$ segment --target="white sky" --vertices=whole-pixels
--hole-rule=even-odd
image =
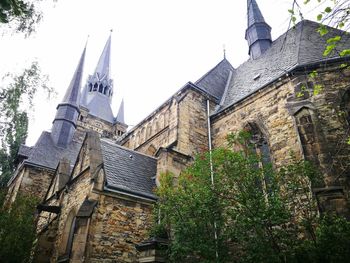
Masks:
[[[82,85],[86,83],[87,74],[92,74],[112,28],[112,76],[114,83],[113,111],[116,115],[122,97],[125,102],[125,122],[131,126],[136,124],[155,109],[188,81],[195,81],[223,59],[223,44],[226,48],[226,56],[233,66],[237,67],[247,59],[248,46],[244,37],[246,26],[246,0],[97,0],[58,0],[57,2],[45,1],[43,8],[44,18],[34,35],[26,39],[21,35],[2,35],[0,43],[0,77],[7,72],[19,71],[35,59],[38,60],[43,72],[49,75],[52,85],[58,93],[57,97],[48,101],[42,97],[36,101],[36,108],[30,122],[28,145],[33,145],[42,131],[50,129],[57,105],[62,98],[77,65],[88,35],[89,35],[85,65],[85,72]],[[257,0],[266,21],[272,28],[273,40],[288,28],[289,16],[287,9],[291,8],[292,0]],[[305,16],[310,19],[315,18],[315,13],[309,13]]]

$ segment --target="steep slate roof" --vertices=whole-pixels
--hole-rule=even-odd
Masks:
[[[56,169],[59,162],[61,158],[65,157],[71,161],[71,165],[74,165],[74,162],[77,157],[79,151],[82,144],[74,141],[73,141],[65,148],[57,147],[54,143],[49,132],[43,131],[36,144],[32,148],[31,152],[28,158],[25,162],[26,163],[42,166],[53,169]]]
[[[344,35],[344,32],[333,28],[329,28],[329,33],[322,38],[317,31],[320,25],[315,22],[304,20],[289,30],[274,41],[269,49],[257,59],[252,60],[250,59],[241,65],[236,69],[234,69],[231,83],[223,100],[223,109],[237,102],[252,93],[262,88],[271,82],[277,79],[298,66],[303,66],[318,62],[326,61],[337,56],[337,54],[325,57],[323,55],[327,39],[336,35],[340,35],[344,36],[340,44],[338,44],[338,48],[350,48],[350,35]],[[216,87],[221,90],[221,84]],[[212,89],[217,88],[213,85]]]
[[[156,186],[155,181],[157,166],[157,160],[154,158],[131,150],[118,145],[107,139],[101,139],[101,147],[104,164],[104,168],[106,176],[106,189],[109,190],[121,192],[151,199],[156,200],[156,196],[154,195],[153,190]]]
[[[229,72],[234,70],[232,66],[226,58],[225,58],[220,62],[216,65],[216,66],[195,82],[195,86],[196,85],[211,95],[215,97],[220,101],[222,96],[224,93],[226,85],[228,80]]]
[[[20,144],[20,147],[18,151],[18,156],[22,156],[28,158],[28,155],[29,157],[32,151],[33,147],[30,147],[22,144],[21,146]]]

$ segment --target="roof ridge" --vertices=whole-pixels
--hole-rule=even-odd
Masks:
[[[299,65],[301,44],[303,31],[304,29],[304,24],[308,21],[310,20],[303,20],[301,21],[300,22],[300,32],[297,50],[297,60],[296,65]],[[297,26],[299,24],[298,22]],[[286,31],[289,32],[289,31],[290,30]]]
[[[229,61],[225,58],[223,58],[220,62],[211,69],[196,81],[193,83],[196,84],[196,85],[207,76],[221,64],[221,63],[226,62],[229,64],[233,71],[234,69],[234,68]]]
[[[143,153],[139,152],[136,151],[121,145],[114,143],[115,142],[111,140],[106,138],[101,138],[101,141],[108,143],[108,144],[116,147],[127,151],[129,152],[136,153],[138,155],[150,158],[156,160],[158,159],[154,157]]]

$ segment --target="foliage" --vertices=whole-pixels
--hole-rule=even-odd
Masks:
[[[11,209],[8,209],[1,206],[0,211],[0,262],[22,263],[25,262],[29,262],[31,251],[35,237],[35,217],[33,212],[38,201],[36,198],[29,196],[25,196],[17,196],[16,201],[11,205]],[[1,193],[2,197],[2,201],[5,194],[4,189]]]
[[[1,144],[0,153],[0,184],[5,185],[15,168],[15,161],[18,150],[21,144],[24,143],[27,136],[28,122],[28,116],[27,112],[33,107],[33,100],[35,95],[39,89],[43,89],[50,93],[54,90],[46,85],[48,78],[46,75],[42,75],[40,68],[37,62],[33,62],[30,67],[24,70],[21,75],[6,74],[4,82],[8,81],[8,85],[1,87],[0,96],[0,140]]]
[[[238,135],[230,135],[228,140],[241,150],[235,151],[228,149],[216,149],[210,153],[199,155],[193,164],[177,178],[170,174],[164,174],[161,178],[161,185],[157,191],[159,198],[156,211],[160,211],[161,223],[155,227],[166,229],[171,242],[168,252],[171,262],[334,262],[338,259],[350,256],[347,239],[350,234],[350,224],[340,217],[332,216],[320,218],[317,211],[317,205],[311,193],[311,185],[318,185],[321,179],[319,174],[309,163],[296,160],[276,171],[269,165],[263,165],[261,157],[255,153],[255,146],[250,143],[249,134],[243,132]],[[213,169],[215,184],[211,184],[211,161]],[[336,248],[331,254],[323,248],[327,246]],[[338,240],[344,240],[344,245],[338,246]],[[328,256],[328,261],[321,261]]]
[[[318,22],[322,23],[319,28],[318,31],[321,36],[326,36],[329,32],[328,28],[324,25],[328,25],[345,31],[350,29],[350,2],[347,0],[328,0],[324,1],[318,0],[303,0],[304,5],[311,5],[313,4],[316,9],[319,6],[323,5],[322,10],[317,14],[316,19]],[[323,54],[324,56],[328,56],[336,52],[341,57],[350,56],[350,49],[336,48],[342,39],[343,35],[335,35],[337,36],[329,37],[326,41],[326,47]],[[293,0],[293,4],[292,7],[289,11],[291,15],[291,20],[294,24],[297,20],[296,13],[299,13],[299,17],[303,20],[303,9],[298,0]]]
[[[42,0],[0,0],[0,23],[6,25],[15,29],[15,31],[24,33],[28,36],[35,30],[35,26],[42,18],[42,13],[38,7],[38,3]]]

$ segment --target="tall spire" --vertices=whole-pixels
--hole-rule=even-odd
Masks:
[[[106,43],[104,48],[97,65],[95,70],[95,74],[98,74],[100,80],[101,79],[105,78],[109,79],[110,77],[110,64],[111,46],[111,35],[110,35]]]
[[[262,14],[255,0],[247,0],[247,16],[248,26],[246,32],[245,37],[248,42],[249,48],[249,54],[252,59],[256,59],[268,49],[271,45],[272,40],[271,35],[271,27],[266,23]]]
[[[124,99],[122,99],[118,112],[117,116],[116,117],[116,122],[123,123],[125,123],[124,118]]]
[[[80,88],[82,77],[86,50],[86,46],[85,46],[78,65],[73,76],[69,86],[61,103],[59,105],[58,103],[55,119],[54,119],[51,133],[51,137],[56,145],[62,147],[66,147],[70,143],[74,133],[76,127],[76,123],[79,113]]]
[[[109,122],[112,123],[114,122],[114,118],[113,113],[111,107],[111,102],[113,94],[113,81],[110,76],[110,67],[111,45],[111,35],[110,35],[105,45],[96,67],[95,71],[93,75],[89,75],[86,86],[83,91],[81,103],[83,105],[89,110],[89,114]]]

